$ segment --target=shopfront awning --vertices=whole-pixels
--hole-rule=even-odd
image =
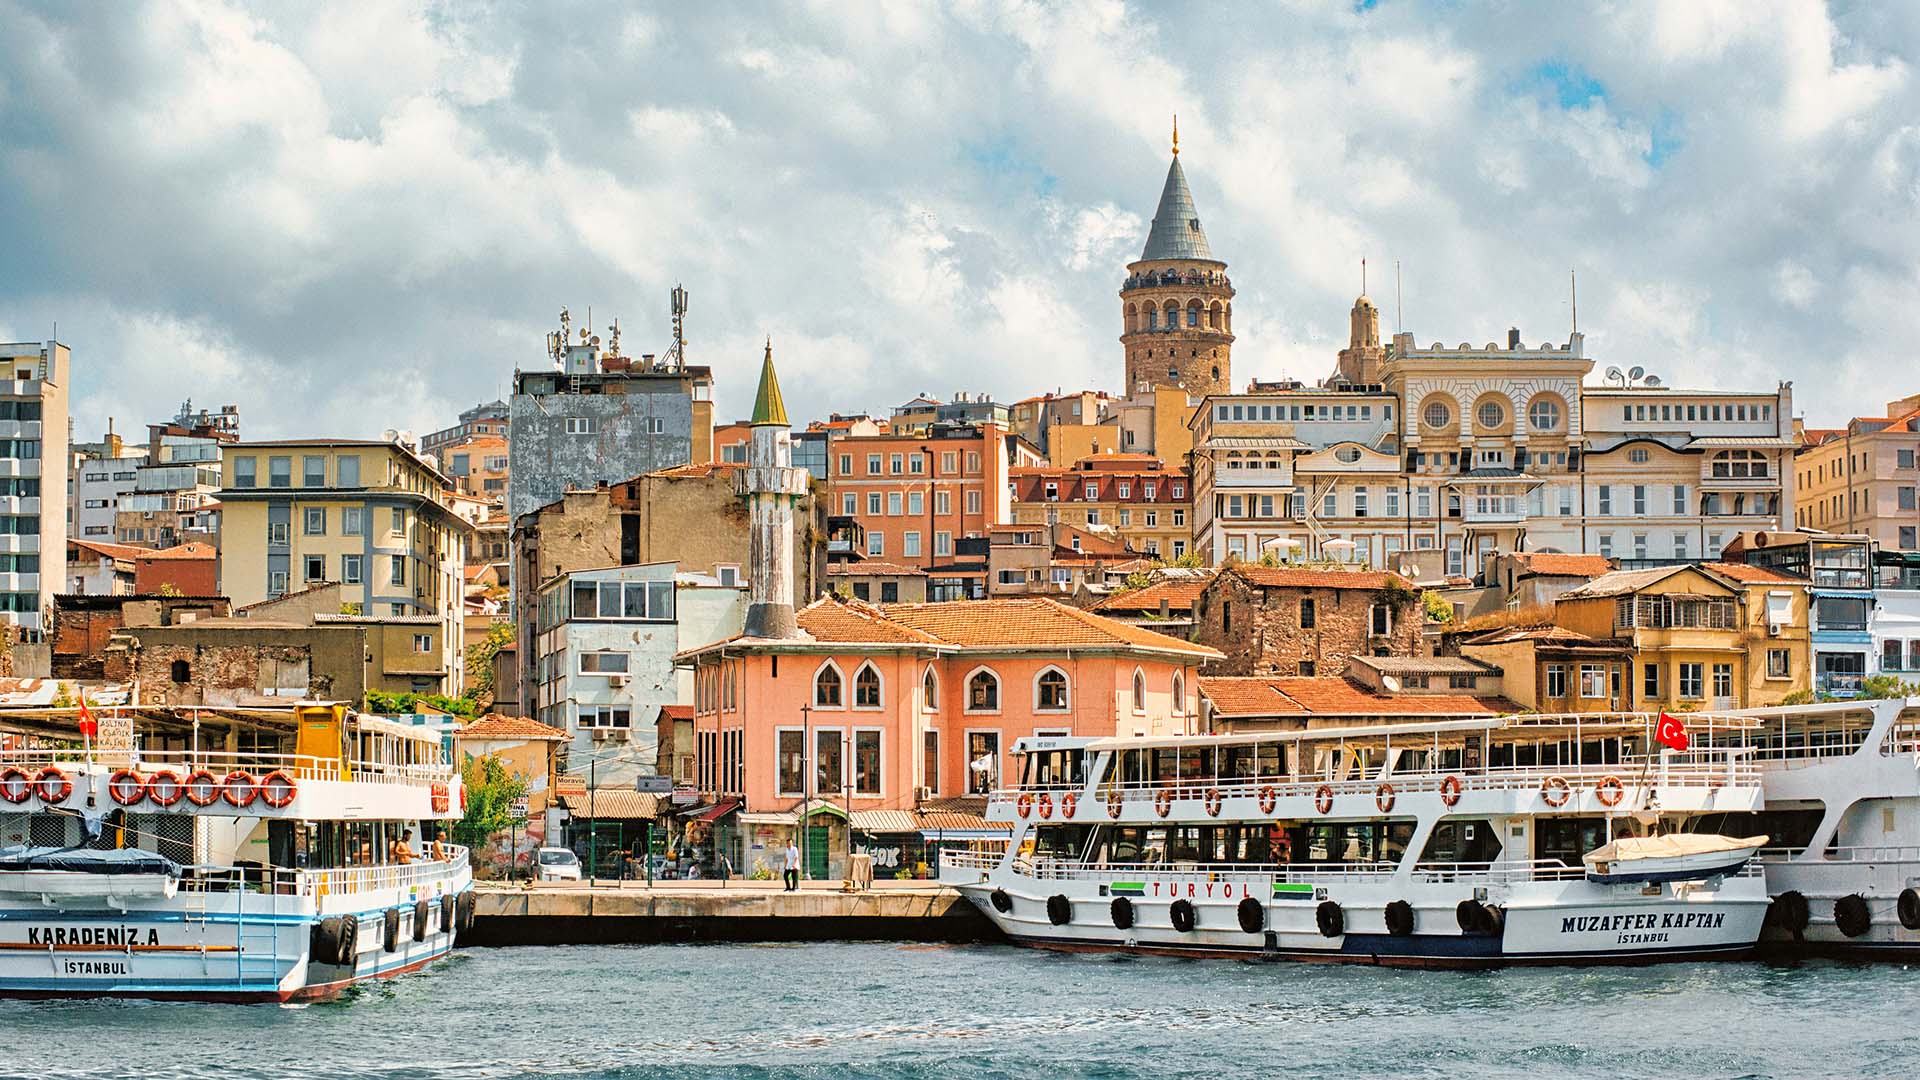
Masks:
[[[624,789],[597,789],[591,794],[562,794],[559,802],[572,816],[617,819],[653,820],[658,816],[660,798],[653,794]]]
[[[681,812],[680,816],[684,817],[691,821],[712,823],[740,809],[742,800],[736,798],[727,798],[708,806],[694,808]]]
[[[758,826],[767,827],[792,826],[798,823],[798,816],[791,812],[754,812],[748,811],[739,813],[735,820],[740,826]]]
[[[826,814],[846,820],[848,816],[847,811],[841,806],[830,803],[817,803],[809,808],[805,808],[798,813],[798,817],[806,818],[822,814]]]
[[[872,833],[912,833],[920,831],[921,825],[913,813],[906,810],[858,810],[851,815],[850,823],[854,829]]]

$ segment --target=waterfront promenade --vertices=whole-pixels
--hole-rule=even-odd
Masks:
[[[476,920],[461,944],[492,945],[864,940],[962,942],[1001,939],[993,925],[951,888],[924,881],[881,881],[864,890],[846,890],[840,881],[806,882],[797,892],[785,892],[778,881],[636,881],[513,883],[481,883],[476,890]]]

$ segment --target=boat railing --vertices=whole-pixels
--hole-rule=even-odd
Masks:
[[[1920,863],[1920,846],[1902,845],[1831,846],[1811,859],[1804,858],[1810,850],[1805,847],[1769,847],[1761,849],[1759,856],[1761,860],[1775,863],[1791,861],[1852,864],[1867,863]]]
[[[410,863],[311,869],[240,865],[187,867],[178,887],[179,891],[192,893],[261,892],[303,896],[369,892],[383,889],[400,888],[440,880],[457,872],[466,863],[469,849],[458,845],[443,845],[444,859],[420,859]]]
[[[1119,875],[1144,881],[1192,881],[1196,876],[1222,883],[1276,882],[1306,884],[1393,876],[1402,866],[1396,861],[1321,863],[1092,862],[1039,858],[1021,861],[1020,870],[1036,879],[1109,881]],[[1574,880],[1582,878],[1586,869],[1552,858],[1505,862],[1420,862],[1411,868],[1411,877],[1425,883],[1471,883],[1494,884],[1537,881]],[[1763,869],[1755,862],[1728,876],[1757,876]],[[968,868],[992,869],[992,864]]]
[[[409,764],[348,759],[344,762],[307,755],[168,750],[132,753],[95,750],[91,754],[79,748],[37,748],[0,751],[0,769],[17,768],[31,776],[51,764],[75,771],[90,765],[97,769],[126,767],[145,775],[164,769],[172,771],[181,779],[201,769],[222,777],[233,771],[246,771],[257,779],[273,771],[285,772],[297,781],[321,780],[418,785],[456,780],[458,773],[451,765],[419,763]]]
[[[941,867],[962,870],[990,870],[998,867],[1005,856],[1005,851],[987,851],[949,848],[941,851],[940,856]]]

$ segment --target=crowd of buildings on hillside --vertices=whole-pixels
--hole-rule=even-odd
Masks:
[[[1638,366],[1598,372],[1578,332],[1559,344],[1418,345],[1410,332],[1382,338],[1378,307],[1359,296],[1329,375],[1313,384],[1232,379],[1234,285],[1204,232],[1176,149],[1145,246],[1118,290],[1123,392],[1057,391],[1005,404],[980,393],[916,397],[890,411],[790,423],[767,346],[749,420],[715,423],[712,369],[687,363],[683,346],[634,357],[563,315],[542,362],[514,372],[511,393],[424,437],[243,439],[237,408],[181,409],[136,443],[73,443],[68,418],[72,355],[58,342],[0,346],[0,620],[13,625],[12,675],[81,686],[99,703],[231,704],[304,696],[382,703],[467,695],[491,712],[460,737],[532,773],[535,832],[555,836],[582,807],[613,824],[593,844],[626,849],[635,822],[686,860],[747,871],[801,833],[823,875],[863,836],[911,871],[911,836],[966,843],[983,827],[972,799],[998,782],[1014,741],[1029,735],[1181,732],[1530,709],[1565,712],[1741,707],[1860,692],[1874,676],[1920,677],[1920,394],[1833,431],[1803,428],[1788,383],[1758,391],[1672,389]],[[65,492],[65,516],[40,505],[43,489]]]

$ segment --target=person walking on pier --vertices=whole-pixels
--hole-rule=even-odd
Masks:
[[[794,841],[790,840],[785,852],[785,860],[784,879],[785,891],[797,891],[800,863],[800,852]]]

